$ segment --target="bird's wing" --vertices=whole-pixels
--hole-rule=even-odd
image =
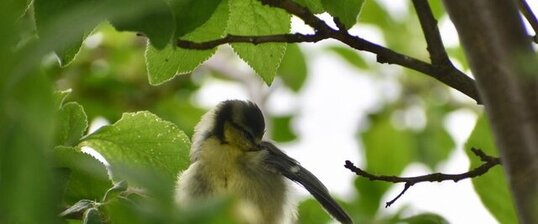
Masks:
[[[289,179],[300,184],[313,195],[316,200],[320,202],[323,207],[336,219],[340,222],[345,224],[352,223],[352,220],[330,195],[326,187],[309,171],[303,167],[295,160],[284,153],[274,145],[271,142],[261,142],[262,147],[269,152],[268,156],[265,158],[264,162],[268,168],[277,171]]]

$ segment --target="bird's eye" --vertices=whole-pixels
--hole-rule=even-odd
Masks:
[[[254,135],[245,128],[240,125],[239,125],[235,123],[230,123],[242,134],[244,138],[249,140],[251,142],[255,142],[255,138]]]
[[[249,132],[245,130],[242,131],[244,137],[251,141],[252,142],[254,142],[255,139],[253,135]]]

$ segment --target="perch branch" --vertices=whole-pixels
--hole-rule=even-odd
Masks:
[[[463,179],[472,178],[483,175],[491,168],[501,163],[499,158],[490,156],[485,154],[482,150],[475,148],[471,148],[471,151],[483,162],[480,166],[473,169],[467,172],[459,174],[454,174],[434,173],[420,176],[410,177],[387,176],[383,175],[375,175],[367,172],[357,167],[350,161],[346,161],[345,167],[353,172],[359,176],[361,176],[373,181],[380,181],[394,183],[405,183],[404,189],[393,199],[391,201],[387,202],[385,207],[389,207],[398,199],[412,186],[417,183],[424,182],[440,182],[450,180],[457,182]]]
[[[446,66],[437,66],[397,52],[359,37],[351,35],[344,29],[340,29],[336,30],[329,26],[324,21],[317,17],[306,8],[290,0],[260,0],[263,4],[278,8],[284,9],[289,13],[298,17],[315,30],[315,34],[281,34],[261,36],[242,36],[230,34],[223,38],[204,42],[196,42],[184,40],[178,40],[176,44],[180,47],[190,49],[211,49],[221,44],[230,43],[248,43],[257,44],[271,42],[284,42],[288,43],[307,42],[315,42],[326,39],[335,39],[357,50],[370,52],[377,55],[377,62],[382,63],[395,64],[418,71],[436,79],[474,99],[477,103],[481,103],[477,89],[474,80],[462,72],[453,67],[446,69]]]

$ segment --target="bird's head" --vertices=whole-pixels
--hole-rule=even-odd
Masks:
[[[259,144],[261,143],[265,130],[265,124],[263,114],[256,104],[247,101],[235,100],[228,100],[222,102],[218,105],[204,117],[203,122],[201,122],[196,129],[197,134],[201,134],[203,139],[210,138],[216,138],[222,144],[228,144],[245,151],[250,151],[259,150]],[[196,142],[196,135],[194,140]]]

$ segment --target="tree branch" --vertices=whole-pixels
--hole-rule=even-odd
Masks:
[[[281,42],[288,43],[311,42],[316,42],[328,38],[323,35],[317,34],[316,35],[295,33],[296,34],[280,34],[260,36],[251,36],[237,35],[229,34],[223,38],[209,41],[205,42],[195,42],[184,40],[177,40],[176,45],[181,48],[202,50],[211,49],[220,45],[230,43],[251,43],[255,45],[263,43],[272,43]]]
[[[427,0],[413,0],[412,2],[416,11],[427,45],[427,49],[430,55],[432,64],[439,66],[444,66],[451,67],[448,69],[453,69],[453,66],[445,50],[444,44],[443,44],[440,33],[437,26],[437,21],[434,17],[431,10],[430,6]]]
[[[365,177],[372,181],[380,181],[394,183],[405,183],[404,190],[392,200],[386,203],[386,207],[390,206],[398,199],[412,186],[417,183],[424,182],[440,182],[450,180],[457,182],[463,179],[472,178],[483,175],[485,173],[491,168],[501,163],[499,158],[490,156],[485,154],[482,150],[475,148],[471,148],[471,150],[474,154],[480,158],[483,164],[476,168],[467,172],[459,174],[455,174],[433,173],[431,174],[413,177],[401,177],[395,176],[375,175],[367,172],[357,167],[350,161],[346,161],[345,167],[353,172],[359,176]]]
[[[249,43],[256,44],[272,42],[284,42],[288,43],[307,42],[316,42],[325,39],[335,39],[357,50],[370,52],[377,55],[377,62],[382,63],[395,64],[418,71],[436,79],[474,99],[477,103],[481,103],[475,84],[473,79],[452,66],[439,66],[427,63],[418,59],[399,53],[359,37],[351,35],[344,29],[335,30],[317,17],[306,8],[290,0],[260,0],[263,4],[286,10],[287,12],[300,18],[308,25],[315,29],[315,34],[308,35],[304,34],[281,34],[261,36],[242,36],[229,34],[224,38],[200,43],[184,40],[177,40],[177,46],[189,49],[211,49],[221,44],[230,43]]]
[[[530,7],[526,1],[524,0],[518,0],[519,9],[531,26],[535,32],[535,34],[533,38],[532,38],[535,43],[538,43],[538,19],[532,11]]]

